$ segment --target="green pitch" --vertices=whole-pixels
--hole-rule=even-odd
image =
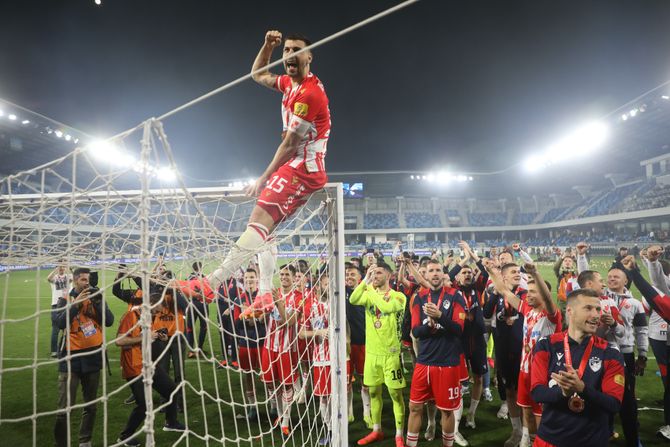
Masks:
[[[0,275],[0,317],[4,323],[0,327],[0,340],[2,344],[2,369],[19,368],[50,360],[50,290],[45,278],[49,272],[26,271]],[[225,437],[230,440],[226,445],[259,445],[261,440],[257,438],[253,443],[233,441],[238,437],[256,436],[270,427],[267,422],[251,424],[246,421],[243,408],[230,406],[230,402],[241,402],[239,374],[231,370],[216,370],[214,364],[203,361],[186,360],[186,377],[196,389],[186,388],[188,415],[180,414],[180,419],[200,436]],[[0,419],[19,418],[56,409],[57,393],[57,372],[55,362],[35,368],[3,372],[0,378]],[[124,426],[132,406],[124,405],[123,400],[130,395],[128,388],[118,389],[125,384],[120,374],[118,347],[109,346],[112,375],[106,377],[107,400],[99,404],[93,446],[113,443]],[[662,404],[663,389],[661,379],[655,374],[658,369],[654,359],[650,359],[646,373],[637,382],[638,407],[647,408],[638,414],[644,447],[664,445],[654,434],[663,423]],[[477,414],[477,430],[461,427],[461,432],[473,446],[501,446],[511,432],[511,423],[496,419],[495,415],[500,405],[496,390],[492,389],[494,402],[481,402]],[[0,444],[14,447],[52,445],[55,416],[43,416],[35,420],[0,424]],[[307,409],[301,405],[299,410],[306,415],[301,424],[298,420],[298,412],[293,408],[294,432],[300,431],[295,444],[303,438],[308,445],[316,445],[317,439],[307,439],[309,428],[318,424],[318,403],[313,403]],[[354,406],[356,421],[349,426],[350,445],[368,432],[362,421],[362,409],[358,392],[361,380],[354,382]],[[157,445],[186,445],[186,439],[180,439],[179,434],[161,432],[164,415],[158,414],[155,419]],[[383,426],[389,439],[375,445],[392,447],[394,428],[390,399],[385,399]],[[126,305],[111,295],[111,291],[106,295],[116,319],[115,324],[106,333],[109,340],[113,338]],[[221,347],[216,329],[211,325],[205,349],[220,357]],[[72,414],[72,435],[76,441],[81,411],[76,409]],[[610,262],[603,258],[592,260],[592,267],[605,273]],[[555,283],[550,265],[542,265],[541,272],[551,283]],[[196,392],[201,389],[226,402],[219,405],[208,397],[203,398]],[[187,443],[192,446],[207,445],[202,440],[191,434]],[[420,445],[440,446],[440,437],[432,442],[421,441]],[[272,439],[266,434],[262,444],[272,446]],[[209,314],[214,321],[216,306],[212,303]],[[104,278],[109,285],[114,275],[110,271]],[[275,434],[274,445],[281,445],[281,438]],[[611,445],[625,445],[622,438]],[[469,404],[469,396],[465,396],[465,409]],[[42,312],[38,318],[30,317],[37,312]],[[404,393],[407,401],[409,392],[408,388]],[[103,423],[105,416],[107,420],[106,428]],[[101,382],[100,395],[104,391]]]

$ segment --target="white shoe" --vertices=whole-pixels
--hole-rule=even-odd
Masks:
[[[454,440],[456,444],[460,446],[465,447],[469,445],[468,441],[464,438],[460,432],[456,432],[455,434],[454,432]]]
[[[511,436],[506,441],[505,440],[504,447],[519,447],[522,436],[521,432],[513,431]]]
[[[474,429],[476,428],[475,418],[473,414],[468,413],[466,416],[466,427]]]
[[[508,407],[507,402],[503,402],[500,408],[497,413],[497,418],[507,420],[508,418]]]
[[[294,395],[294,403],[301,404],[305,404],[306,400],[305,392],[305,388],[301,387],[298,392]]]
[[[670,425],[666,425],[661,427],[658,430],[656,435],[666,440],[670,440]]]
[[[428,424],[426,429],[425,436],[426,441],[433,441],[435,438],[436,425],[437,424],[433,423],[432,424]]]
[[[484,390],[483,397],[486,402],[490,402],[493,400],[493,396],[490,390],[488,388]]]
[[[532,447],[532,443],[530,439],[530,436],[522,435],[521,441],[520,442],[519,447]]]

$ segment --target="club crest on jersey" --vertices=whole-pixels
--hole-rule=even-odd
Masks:
[[[294,185],[298,183],[299,181],[299,179],[295,176],[293,176],[291,180],[291,184]]]
[[[309,105],[305,103],[296,102],[294,105],[294,114],[298,116],[306,116],[308,113],[309,109]]]
[[[589,365],[591,369],[593,372],[597,372],[601,369],[602,365],[602,361],[600,358],[596,357],[591,357],[589,361]]]
[[[443,308],[446,310],[448,310],[450,308],[450,304],[451,304],[449,300],[445,300],[443,304]]]

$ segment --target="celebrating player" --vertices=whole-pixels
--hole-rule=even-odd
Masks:
[[[601,302],[599,293],[588,289],[579,289],[568,294],[566,314],[568,321],[568,330],[539,340],[535,348],[531,369],[531,393],[534,401],[544,405],[542,417],[534,444],[535,447],[570,446],[607,446],[610,438],[609,417],[619,410],[624,390],[624,371],[622,354],[605,340],[595,335],[600,323]]]
[[[265,68],[269,63],[273,50],[282,43],[282,33],[273,30],[266,33],[265,40],[252,66],[253,78],[258,84],[283,93],[282,106],[283,138],[270,164],[254,184],[247,188],[246,193],[251,196],[258,196],[257,203],[251,214],[247,228],[234,245],[219,268],[209,276],[213,288],[218,289],[219,284],[231,276],[235,270],[258,253],[260,274],[260,296],[253,308],[272,308],[272,277],[276,263],[276,250],[266,243],[276,225],[291,215],[304,204],[310,194],[322,188],[327,180],[324,163],[331,124],[327,97],[322,83],[310,70],[313,55],[310,51],[295,54],[312,43],[302,35],[288,35],[284,41],[283,60],[286,74],[279,76],[271,73]]]
[[[306,312],[304,324],[298,336],[303,339],[310,339],[313,351],[312,358],[314,369],[313,373],[314,387],[314,395],[319,397],[319,406],[322,419],[328,430],[324,437],[319,440],[319,445],[323,446],[330,445],[331,431],[330,403],[331,387],[330,354],[328,335],[330,316],[328,286],[328,272],[326,268],[322,268],[319,273],[319,277],[315,289],[315,294],[309,304],[309,308]]]
[[[538,340],[542,337],[549,336],[557,332],[561,332],[561,315],[560,311],[553,301],[548,287],[534,264],[526,263],[523,268],[530,276],[527,283],[528,289],[525,300],[521,301],[518,296],[507,289],[501,276],[490,264],[485,264],[496,289],[502,291],[509,304],[516,309],[523,315],[523,337],[520,368],[517,395],[517,404],[522,408],[523,418],[523,426],[520,447],[530,447],[535,437],[536,428],[542,414],[542,407],[532,400],[530,387],[531,383],[530,369],[532,362],[532,352]]]
[[[277,385],[281,385],[281,400],[278,393],[275,399],[281,426],[281,430],[284,435],[289,435],[289,424],[294,391],[293,385],[297,374],[294,370],[298,365],[296,337],[297,324],[300,319],[302,310],[302,294],[294,289],[294,283],[296,268],[291,265],[283,265],[280,270],[280,278],[281,288],[277,293],[276,304],[268,318],[267,336],[265,340],[261,356],[262,374],[262,381],[266,384],[269,395],[273,395]]]
[[[351,373],[362,376],[364,372],[365,356],[365,309],[360,306],[355,306],[350,303],[350,297],[354,290],[362,280],[362,276],[360,268],[352,264],[348,264],[345,271],[346,313],[347,321],[349,325],[351,334],[351,350],[350,354],[351,360]],[[361,398],[363,405],[363,418],[368,428],[372,428],[370,414],[370,397],[368,388],[363,384],[361,387]],[[353,423],[353,389],[348,389],[349,421]]]
[[[422,289],[415,295],[411,312],[412,316],[412,332],[419,341],[417,363],[413,374],[410,395],[410,415],[408,423],[407,447],[415,447],[418,442],[418,434],[421,424],[424,403],[434,399],[437,408],[442,411],[442,446],[453,446],[454,441],[455,421],[454,411],[462,406],[461,395],[462,363],[463,349],[459,339],[462,334],[465,320],[465,303],[460,291],[443,285],[444,277],[441,262],[432,259],[427,265],[427,278],[430,284],[430,289]]]
[[[523,337],[523,318],[520,318],[518,311],[507,299],[505,292],[510,289],[521,301],[526,299],[526,290],[519,286],[522,278],[520,268],[514,262],[502,265],[501,272],[504,287],[502,291],[495,287],[483,309],[484,317],[496,316],[496,328],[495,351],[496,367],[500,372],[500,377],[504,385],[506,401],[510,419],[513,427],[513,431],[510,437],[505,443],[505,447],[514,447],[519,444],[522,434],[521,411],[517,404],[517,391],[519,376],[519,367],[521,360],[522,341]],[[490,272],[495,267],[489,264],[486,269]]]
[[[398,329],[404,313],[406,299],[405,295],[390,288],[389,279],[393,271],[386,263],[369,267],[365,280],[358,285],[350,297],[350,304],[364,306],[366,310],[366,356],[364,370],[364,385],[370,389],[371,409],[371,417],[373,425],[373,431],[358,441],[358,445],[365,445],[382,440],[384,436],[381,427],[382,397],[381,398],[382,384],[386,384],[393,403],[396,429],[395,441],[397,446],[404,446],[403,431],[405,408],[402,391],[406,384],[400,359],[401,344]]]

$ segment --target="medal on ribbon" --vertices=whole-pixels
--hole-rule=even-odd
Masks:
[[[568,400],[568,408],[575,413],[580,413],[584,411],[585,405],[584,399],[575,392]],[[589,341],[586,349],[581,359],[579,368],[577,372],[579,378],[582,379],[585,369],[590,357],[594,342],[594,338],[592,336]],[[564,338],[564,343],[565,363],[566,367],[572,367],[572,360],[568,340],[567,331]]]

